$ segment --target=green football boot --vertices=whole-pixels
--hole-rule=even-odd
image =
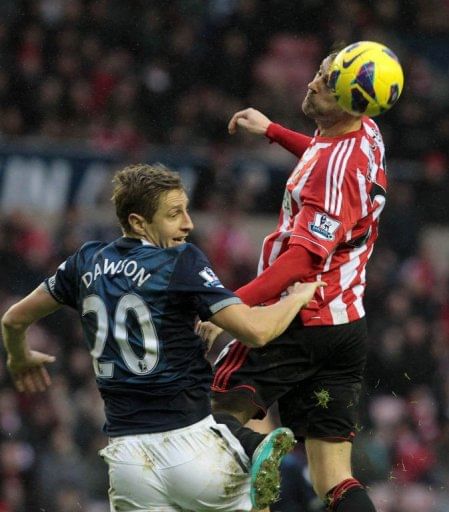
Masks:
[[[250,473],[251,477],[251,488],[250,492],[252,505],[257,510],[264,509],[279,498],[280,488],[280,464],[283,457],[292,450],[296,443],[293,432],[290,429],[282,427],[276,429],[267,435],[257,448],[253,455]]]

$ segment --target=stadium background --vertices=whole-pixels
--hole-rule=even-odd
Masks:
[[[407,80],[403,96],[391,112],[378,120],[385,136],[389,166],[390,190],[379,242],[369,267],[366,303],[370,328],[370,353],[360,426],[354,457],[356,473],[368,486],[380,512],[441,512],[449,510],[449,176],[449,3],[445,0],[389,0],[336,2],[329,0],[139,0],[1,0],[0,5],[0,310],[33,288],[84,240],[100,237],[111,239],[118,234],[109,201],[111,173],[127,162],[160,161],[179,169],[192,195],[193,218],[197,226],[194,240],[206,251],[226,286],[234,288],[254,276],[262,236],[275,226],[283,184],[294,161],[283,150],[255,137],[227,135],[226,124],[232,112],[251,104],[277,121],[310,134],[314,126],[300,114],[300,103],[318,64],[335,41],[378,40],[394,48],[404,66]],[[0,512],[106,512],[107,471],[96,452],[106,442],[101,432],[102,408],[76,316],[64,310],[29,330],[33,346],[56,355],[51,391],[33,397],[16,395],[0,358]],[[285,464],[285,500],[273,507],[273,511],[304,512],[318,510],[306,492],[296,497],[305,464],[300,447]]]

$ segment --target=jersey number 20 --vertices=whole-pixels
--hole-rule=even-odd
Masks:
[[[159,355],[159,342],[149,309],[143,300],[136,295],[127,294],[121,297],[117,305],[114,317],[114,329],[113,336],[120,349],[121,355],[127,367],[134,375],[145,375],[151,373],[157,364]],[[90,352],[93,358],[94,369],[98,378],[109,378],[113,377],[113,362],[101,363],[97,360],[102,356],[108,336],[108,313],[104,301],[97,295],[90,295],[83,300],[83,316],[89,313],[95,313],[97,317],[97,327],[94,346]],[[144,354],[143,358],[139,358],[133,350],[128,340],[128,331],[126,323],[129,310],[135,314],[142,334]]]

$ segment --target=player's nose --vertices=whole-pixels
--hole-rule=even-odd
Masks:
[[[319,77],[317,74],[308,84],[307,86],[309,90],[316,93],[318,91],[318,87]]]
[[[194,225],[189,213],[185,212],[183,222],[183,226],[181,227],[185,230],[190,231],[194,228]]]

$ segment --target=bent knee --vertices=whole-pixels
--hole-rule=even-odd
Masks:
[[[243,424],[250,420],[256,413],[257,409],[249,397],[243,393],[235,392],[230,392],[226,393],[212,393],[212,409],[213,413],[224,412],[231,414],[239,420]]]

